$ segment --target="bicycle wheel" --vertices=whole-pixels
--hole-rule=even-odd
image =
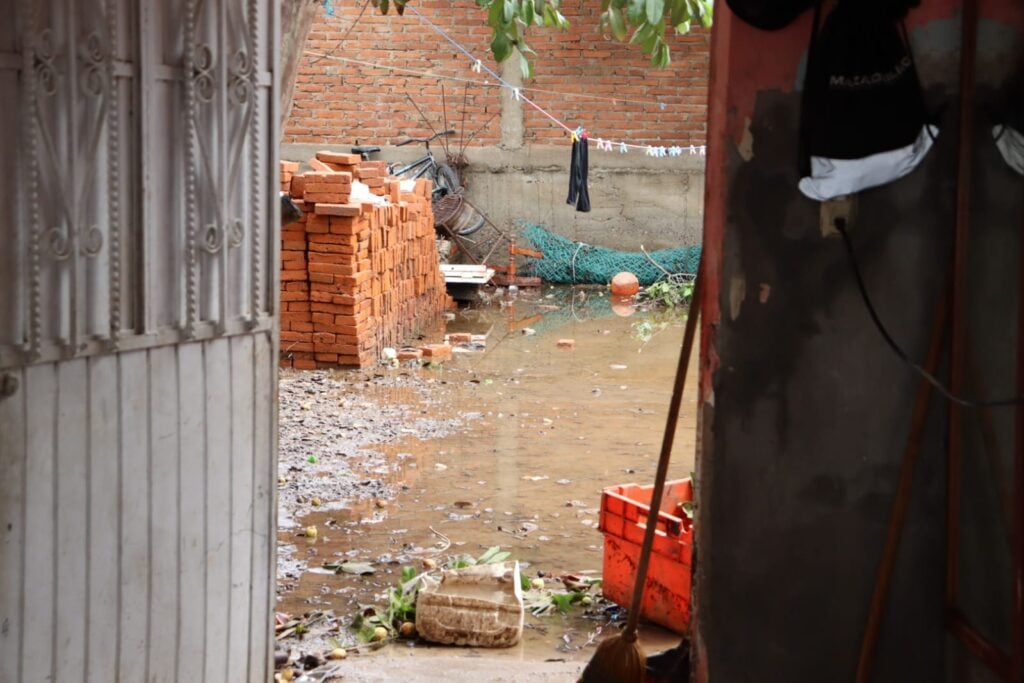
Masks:
[[[442,194],[456,193],[461,190],[461,184],[457,172],[449,166],[442,163],[436,164],[435,178],[435,182],[439,189],[443,190]]]

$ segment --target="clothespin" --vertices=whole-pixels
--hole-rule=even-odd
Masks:
[[[659,106],[660,110],[664,111],[667,107],[666,103],[662,102],[659,102]]]
[[[706,156],[706,147],[707,146],[704,145],[700,146],[700,156]]]
[[[652,146],[648,145],[646,148],[645,153],[646,156],[656,157],[657,155],[656,149]]]
[[[482,73],[482,62],[480,59],[476,59],[470,70],[476,73]]]
[[[628,152],[628,148],[626,144],[627,143],[622,142],[620,145],[619,150],[620,154],[625,154]]]
[[[659,156],[663,158],[667,156],[668,155],[667,148],[663,146],[659,148]]]
[[[696,155],[697,153],[697,149],[695,146],[691,145],[689,149],[689,154],[692,155]]]
[[[578,142],[578,138],[577,131],[570,131],[570,138],[572,143]]]
[[[521,101],[521,93],[520,88],[516,87],[512,88],[512,94],[515,101]]]
[[[680,157],[682,154],[682,148],[678,146],[672,146],[668,152],[670,157]]]

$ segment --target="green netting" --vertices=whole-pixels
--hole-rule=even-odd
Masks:
[[[634,273],[643,287],[666,277],[665,271],[672,274],[696,274],[701,254],[701,246],[690,246],[660,250],[646,253],[622,251],[575,242],[555,234],[536,224],[525,224],[522,229],[522,236],[531,243],[532,247],[544,254],[544,259],[529,259],[524,269],[548,282],[562,284],[608,284],[616,273],[625,271]]]

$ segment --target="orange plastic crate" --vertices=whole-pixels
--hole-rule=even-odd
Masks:
[[[682,634],[687,630],[690,613],[692,550],[692,524],[679,505],[693,500],[692,482],[689,478],[666,483],[661,509],[656,518],[657,529],[641,607],[641,615],[648,620]],[[627,484],[606,488],[602,494],[600,529],[604,535],[603,591],[606,598],[626,608],[630,606],[636,570],[648,518],[653,487]]]

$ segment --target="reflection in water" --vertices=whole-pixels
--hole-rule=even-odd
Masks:
[[[613,302],[600,289],[560,288],[503,297],[461,311],[447,325],[447,333],[488,334],[486,352],[457,353],[446,367],[419,371],[436,380],[437,393],[427,410],[439,417],[475,413],[459,434],[428,441],[408,440],[377,448],[385,453],[387,466],[372,475],[389,479],[398,493],[387,505],[371,500],[330,505],[299,518],[298,526],[316,525],[320,531],[314,542],[297,536],[294,528],[281,530],[280,545],[295,545],[294,558],[314,567],[340,558],[377,563],[378,571],[371,576],[333,575],[308,570],[281,598],[278,610],[293,613],[332,608],[340,615],[354,614],[360,604],[380,604],[380,596],[397,581],[403,564],[418,564],[451,539],[445,554],[478,554],[497,544],[521,562],[528,576],[601,571],[602,537],[597,529],[601,489],[614,484],[652,482],[682,333],[682,317],[638,310],[629,318],[613,311]],[[554,656],[586,660],[593,650],[573,651],[598,624],[574,610],[568,616],[528,617],[524,644],[503,655],[536,660]],[[690,476],[695,442],[696,382],[688,383],[670,477]],[[412,401],[414,396],[369,385],[361,394],[367,402]],[[660,638],[645,635],[645,646],[674,645],[674,635],[662,633]],[[559,338],[575,339],[573,351],[555,348]],[[644,335],[636,329],[647,322]]]

